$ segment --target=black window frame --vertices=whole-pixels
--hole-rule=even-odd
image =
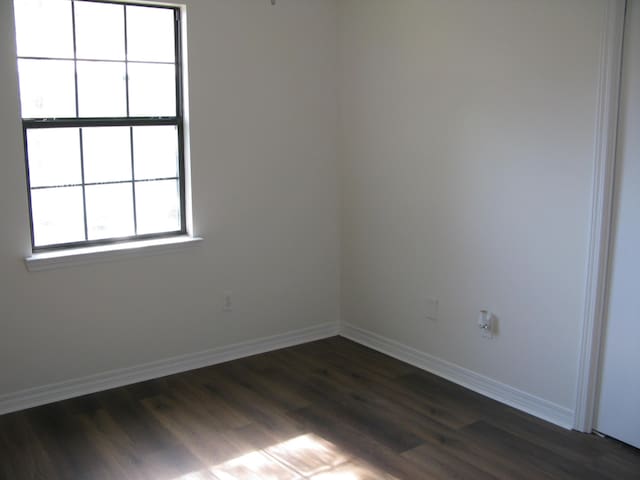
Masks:
[[[31,243],[33,253],[79,248],[174,237],[187,234],[185,168],[184,100],[183,85],[182,20],[180,6],[148,4],[133,1],[103,0],[70,0],[72,12],[74,80],[76,117],[56,118],[25,118],[21,116],[22,121]],[[172,10],[174,15],[175,79],[175,97],[176,116],[118,117],[79,117],[78,82],[78,61],[88,61],[125,63],[126,80],[125,84],[126,100],[126,113],[129,114],[129,64],[170,64],[170,62],[146,61],[129,60],[127,47],[127,6],[132,6]],[[29,168],[29,154],[27,140],[27,131],[35,129],[58,128],[79,128],[81,172],[81,184],[61,185],[46,188],[55,188],[71,186],[82,186],[84,232],[85,240],[81,241],[36,246],[34,230],[31,191],[43,187],[31,187]],[[135,187],[136,183],[158,181],[163,179],[152,179],[136,180],[133,165],[134,160],[132,128],[138,126],[175,126],[177,130],[178,152],[178,176],[180,211],[180,230],[146,234],[137,234],[137,221]],[[75,4],[78,2],[122,5],[124,11],[125,61],[117,60],[93,59],[77,58]],[[130,180],[91,183],[84,181],[84,155],[82,145],[82,127],[129,127],[132,169]],[[132,183],[133,201],[134,235],[91,240],[88,239],[88,230],[85,186]],[[72,60],[68,58],[21,56],[16,55],[16,59],[47,60]]]

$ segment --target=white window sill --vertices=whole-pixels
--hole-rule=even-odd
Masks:
[[[42,253],[36,253],[24,259],[28,271],[40,271],[79,265],[107,262],[126,258],[147,256],[182,250],[188,247],[196,245],[202,242],[202,238],[186,236],[175,237],[131,242],[55,251]]]

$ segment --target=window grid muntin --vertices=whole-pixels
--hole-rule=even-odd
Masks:
[[[155,5],[133,2],[124,2],[105,0],[71,0],[72,8],[73,50],[74,58],[26,56],[17,56],[18,59],[49,60],[74,60],[75,117],[55,118],[23,118],[23,141],[24,145],[32,251],[44,251],[101,245],[137,240],[164,238],[186,233],[186,196],[184,154],[184,138],[183,124],[181,19],[179,7]],[[50,128],[79,128],[79,135],[85,241],[36,246],[32,208],[31,191],[36,190],[81,186],[75,184],[40,187],[31,187],[30,183],[27,132],[29,129]],[[120,60],[111,60],[78,58],[76,45],[75,2],[116,4],[123,6],[124,12],[126,109],[127,117],[79,117],[79,106],[77,60],[86,61],[124,63]],[[131,180],[112,182],[85,182],[84,171],[84,153],[82,133],[84,127],[101,127],[126,126],[130,129],[129,137],[131,153]],[[133,195],[134,235],[130,236],[95,240],[88,240],[88,226],[85,187],[95,185],[123,183],[132,183]],[[129,60],[127,48],[127,29],[126,18],[127,6],[136,6],[148,8],[165,9],[173,11],[174,43],[174,62],[158,61]],[[128,63],[145,64],[160,64],[173,65],[175,74],[175,116],[140,117],[129,117],[129,88]],[[175,126],[177,131],[178,161],[178,177],[166,177],[139,180],[135,180],[133,132],[134,126],[161,126],[164,125]],[[177,180],[179,193],[179,211],[180,229],[175,231],[144,234],[137,234],[137,210],[135,200],[135,183],[157,182],[166,180]]]
[[[115,63],[141,64],[175,65],[175,62],[151,60],[119,60],[109,59],[87,58],[78,57],[77,60],[84,62],[92,62]],[[71,57],[53,57],[31,56],[19,56],[20,59],[33,60],[44,60],[67,61],[72,61],[75,59]],[[90,2],[95,0],[75,0],[78,1]]]
[[[41,186],[31,188],[32,191],[37,190],[43,190],[61,188],[72,187],[91,186],[104,185],[119,184],[135,182],[136,183],[143,183],[158,182],[170,180],[179,180],[178,175],[173,177],[160,177],[148,179],[133,179],[97,182],[73,183],[65,184],[61,184]]]
[[[131,173],[132,204],[133,212],[133,217],[134,235],[138,235],[137,212],[136,197],[135,176],[133,134],[133,127],[129,127],[129,143],[130,151]],[[125,5],[123,8],[124,32],[123,30],[124,38],[125,72],[126,79],[125,86],[126,116],[130,118],[130,101],[129,97],[130,93],[129,78],[128,47],[128,35],[127,12],[127,8]]]

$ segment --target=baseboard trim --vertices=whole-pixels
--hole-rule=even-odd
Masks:
[[[550,422],[567,429],[572,429],[574,412],[567,408],[502,383],[457,365],[441,359],[375,333],[350,324],[343,324],[340,335],[351,340],[427,371],[495,400]]]
[[[301,344],[337,335],[339,331],[339,323],[329,323],[316,326],[203,351],[170,358],[66,381],[0,395],[0,415],[33,407],[131,384],[229,361],[244,357]]]
[[[574,413],[569,409],[517,389],[459,366],[351,324],[328,323],[316,326],[203,351],[66,381],[0,395],[0,415],[50,403],[204,367],[270,351],[318,340],[340,334],[344,337],[369,347],[432,373],[498,401],[568,429],[572,429]]]

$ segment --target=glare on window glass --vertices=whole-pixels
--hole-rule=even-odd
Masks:
[[[83,151],[85,182],[90,183],[131,180],[131,160],[130,127],[102,127],[88,128],[84,127],[83,132]]]
[[[133,127],[133,142],[135,165],[134,164],[135,177],[137,180],[146,179],[154,179],[174,177],[178,177],[178,142],[177,127],[169,125],[167,126],[145,126]]]
[[[149,8],[138,6],[127,6],[127,24],[128,60],[145,61],[175,62],[174,15],[173,10],[160,8]]]
[[[14,0],[14,8],[16,27],[17,52],[19,56],[66,58],[73,58],[73,38],[71,2],[67,0]]]
[[[176,180],[161,181],[136,182],[136,200],[138,233],[142,234],[168,232],[180,230],[180,203],[178,185]]]
[[[82,194],[82,187],[65,187],[63,188],[51,188],[32,190],[31,195],[31,203],[33,226],[34,246],[43,246],[64,243],[70,243],[84,240],[84,228]]]
[[[134,235],[133,204],[132,183],[96,185],[86,187],[87,224],[89,240],[123,237]]]
[[[82,180],[81,171],[79,128],[43,128],[41,129],[28,129],[27,134],[29,177],[31,187],[56,186],[75,184],[80,184]]]
[[[131,63],[129,67],[129,82],[130,116],[176,116],[175,72],[175,66],[162,64],[143,64]]]
[[[125,60],[124,23],[124,6],[115,4],[90,2],[75,2],[76,45],[77,57],[81,59],[114,60]]]
[[[126,88],[125,84],[126,72],[124,62],[108,62],[77,61],[79,115],[83,117],[126,117]]]
[[[68,117],[75,117],[74,63],[70,61],[19,59],[18,66],[22,115],[23,118]]]

